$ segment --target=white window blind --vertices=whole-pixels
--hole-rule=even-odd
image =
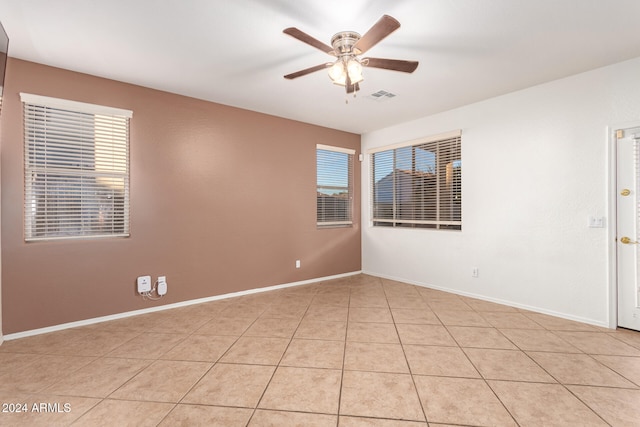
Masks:
[[[352,224],[353,184],[353,167],[355,150],[317,144],[317,225],[323,227],[347,226]]]
[[[132,115],[131,111],[21,93],[24,111],[25,171],[25,241],[73,238],[85,238],[129,235],[129,120]]]
[[[392,146],[371,150],[372,221],[374,226],[425,228],[461,230],[462,223],[461,210],[462,198],[461,183],[461,132],[455,132]]]

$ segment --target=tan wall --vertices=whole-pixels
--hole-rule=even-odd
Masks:
[[[54,68],[10,58],[8,65],[2,120],[2,297],[5,334],[181,301],[361,270],[360,223],[360,164],[356,161],[354,228],[316,229],[315,148],[317,142],[360,150],[360,136]],[[131,177],[131,238],[24,243],[23,234],[23,137],[20,92],[24,92],[133,110],[130,151]],[[169,293],[159,302],[142,301],[134,289],[137,275],[167,276]],[[302,269],[295,269],[295,259],[302,261]]]

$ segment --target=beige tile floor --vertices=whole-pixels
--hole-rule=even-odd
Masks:
[[[0,399],[6,412],[27,404],[27,413],[0,412],[0,425],[156,426],[338,426],[343,427],[500,426],[640,426],[640,333],[622,330],[615,331],[424,288],[364,275],[212,302],[5,342],[0,348]]]

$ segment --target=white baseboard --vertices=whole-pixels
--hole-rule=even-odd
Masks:
[[[446,292],[490,302],[496,303],[508,306],[527,310],[538,313],[552,316],[587,324],[609,329],[616,329],[610,327],[609,322],[599,322],[594,320],[571,315],[542,308],[500,299],[488,297],[483,295],[432,285],[403,278],[399,278],[362,270],[362,273],[378,277],[401,282],[427,288]]]
[[[98,323],[130,317],[138,315],[161,311],[208,302],[264,292],[291,287],[299,286],[323,281],[336,279],[360,274],[362,271],[355,271],[341,274],[283,284],[262,288],[258,288],[237,292],[196,299],[170,304],[126,312],[72,322],[41,328],[0,336],[0,345],[3,339],[7,341],[77,327],[90,325]]]

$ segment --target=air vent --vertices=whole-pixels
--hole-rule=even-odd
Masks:
[[[374,93],[373,93],[366,98],[368,98],[378,102],[381,102],[392,98],[396,96],[395,94],[388,92],[384,90],[380,90]]]

